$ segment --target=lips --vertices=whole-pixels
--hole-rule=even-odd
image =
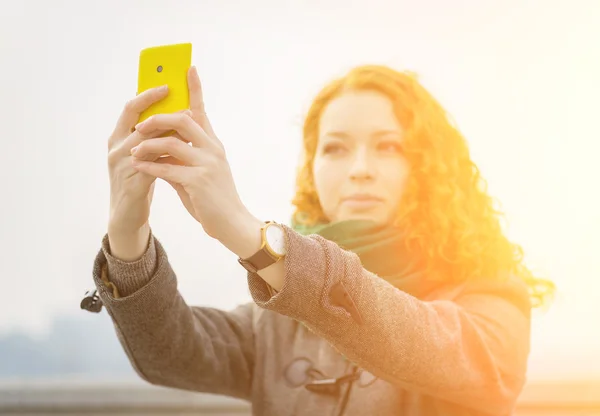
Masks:
[[[383,201],[382,199],[376,196],[369,194],[354,194],[347,197],[343,198],[343,205],[350,209],[354,211],[368,211],[380,206]]]
[[[383,200],[382,199],[374,195],[368,194],[354,194],[347,197],[343,198],[344,201],[366,201],[364,202],[373,201],[377,201],[381,202]]]

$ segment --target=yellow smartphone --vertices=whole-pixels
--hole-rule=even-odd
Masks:
[[[184,110],[189,108],[189,95],[187,83],[187,73],[191,65],[192,55],[192,43],[187,43],[175,44],[151,47],[141,50],[139,59],[137,95],[148,89],[168,84],[169,90],[168,95],[160,101],[153,104],[141,114],[138,123],[155,114],[164,113],[172,113]]]

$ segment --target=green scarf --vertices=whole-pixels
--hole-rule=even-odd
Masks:
[[[403,230],[399,227],[393,226],[379,226],[367,220],[350,220],[312,226],[306,226],[292,222],[292,229],[303,235],[317,234],[335,243],[342,248],[353,252],[358,255],[364,268],[384,279],[397,288],[416,297],[421,298],[437,286],[434,282],[425,280],[424,263],[414,255],[409,253],[405,243]]]

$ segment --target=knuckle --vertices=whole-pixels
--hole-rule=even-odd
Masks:
[[[117,152],[113,149],[110,149],[107,158],[108,165],[112,167],[113,166],[115,166],[119,159]]]
[[[108,151],[110,152],[111,150],[114,146],[116,142],[116,138],[114,136],[110,136],[107,142]]]
[[[137,149],[136,154],[136,155],[140,154],[142,155],[144,154],[151,149],[151,145],[149,148],[147,141],[143,141],[134,146]]]
[[[180,140],[174,137],[170,137],[166,139],[165,138],[164,144],[165,142],[165,147],[169,150],[174,150],[178,148],[179,148],[180,143],[183,143]]]
[[[126,102],[123,109],[124,113],[130,113],[134,112],[137,106],[137,103],[135,98],[127,101]]]
[[[213,158],[216,163],[221,163],[227,160],[227,156],[225,148],[220,142],[216,142],[218,143],[212,143],[211,150],[212,160]]]
[[[144,124],[148,130],[152,129],[155,122],[158,116],[159,115],[154,115],[150,116],[144,120]]]
[[[157,167],[158,172],[159,176],[167,176],[170,172],[171,168],[169,165],[165,164],[159,164]]]
[[[177,113],[177,117],[176,121],[178,125],[183,126],[187,126],[189,121],[191,120],[189,116],[187,114],[183,113],[179,113],[178,115]]]
[[[226,150],[225,149],[223,145],[218,145],[216,148],[215,152],[215,156],[220,160],[226,160],[227,158]]]

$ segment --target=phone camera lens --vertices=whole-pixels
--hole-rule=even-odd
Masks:
[[[158,73],[162,72],[163,68],[160,64],[157,68],[157,72],[160,72]]]

